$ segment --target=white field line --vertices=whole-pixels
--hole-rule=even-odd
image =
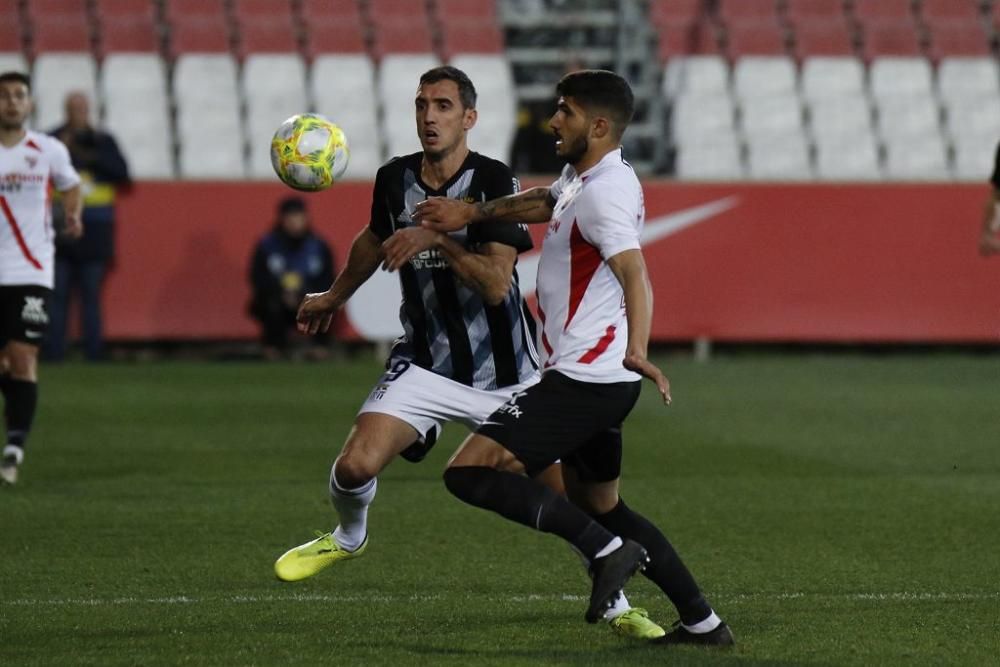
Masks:
[[[245,595],[208,597],[179,596],[152,598],[130,597],[104,598],[27,598],[0,600],[0,606],[124,606],[147,605],[192,605],[205,603],[250,604],[284,602],[379,603],[424,602],[446,599],[446,595],[403,595],[374,593],[341,595],[311,594]],[[778,592],[774,593],[751,593],[713,594],[709,597],[714,601],[727,604],[760,601],[803,600],[826,601],[953,602],[1000,600],[1000,592],[882,592],[834,594],[830,593]],[[581,602],[587,600],[587,596],[571,594],[532,594],[505,596],[475,596],[494,603],[559,602]]]

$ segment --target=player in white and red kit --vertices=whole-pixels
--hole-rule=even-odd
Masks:
[[[73,167],[66,147],[53,137],[26,129],[25,124],[32,108],[29,76],[16,72],[0,73],[0,384],[5,404],[6,441],[0,459],[0,481],[15,484],[37,405],[37,365],[38,351],[49,321],[47,306],[53,285],[54,263],[54,232],[51,219],[50,188],[54,187],[62,193],[66,213],[64,233],[72,239],[82,234],[80,179]]]
[[[424,225],[445,232],[480,220],[549,223],[537,275],[543,373],[541,381],[513,398],[484,421],[453,458],[445,475],[446,486],[458,498],[533,528],[561,536],[590,560],[594,584],[586,619],[594,623],[617,595],[626,580],[649,559],[644,573],[665,592],[681,616],[674,629],[654,643],[729,646],[735,642],[727,625],[715,614],[669,541],[652,523],[625,505],[618,493],[622,451],[621,424],[637,400],[643,375],[654,381],[666,404],[670,402],[669,382],[646,357],[652,310],[652,295],[640,246],[644,209],[641,185],[622,155],[620,141],[635,109],[631,89],[623,78],[609,71],[589,70],[569,74],[557,84],[558,106],[550,124],[557,138],[557,152],[568,164],[555,184],[477,205],[433,198],[417,206]],[[569,503],[532,479],[555,459],[561,459]],[[527,477],[509,471],[521,469]]]

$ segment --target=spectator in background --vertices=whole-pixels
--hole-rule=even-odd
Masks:
[[[554,135],[548,123],[555,105],[555,100],[530,103],[521,107],[518,112],[518,127],[512,144],[510,163],[515,173],[524,174],[559,174],[564,165],[552,149],[555,139]]]
[[[258,242],[251,262],[250,277],[253,293],[249,313],[261,323],[265,358],[278,359],[288,349],[289,332],[296,327],[296,316],[299,305],[307,292],[323,292],[333,282],[334,266],[330,246],[312,230],[304,201],[298,197],[287,197],[278,204],[276,225]],[[322,356],[330,335],[326,333],[316,333],[314,337],[316,356]]]
[[[1000,144],[998,144],[996,153],[994,169],[991,179],[992,190],[985,206],[982,231],[979,244],[980,252],[984,257],[993,254],[1000,254]]]
[[[58,237],[56,251],[55,279],[49,332],[45,342],[44,357],[58,361],[64,359],[66,352],[67,317],[72,293],[76,291],[80,296],[85,359],[93,361],[104,359],[104,348],[101,303],[101,290],[108,267],[114,256],[114,229],[116,197],[119,189],[130,185],[129,171],[125,160],[112,134],[93,127],[90,120],[90,105],[87,96],[80,92],[70,92],[65,99],[65,124],[49,132],[68,147],[73,166],[80,173],[84,207],[82,218],[84,233],[81,238]]]

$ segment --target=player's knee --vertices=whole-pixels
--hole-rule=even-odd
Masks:
[[[483,474],[492,469],[476,466],[449,466],[443,473],[444,484],[451,494],[464,501],[474,505],[478,504],[480,497],[487,489],[488,485],[484,483]]]
[[[32,346],[13,344],[8,345],[6,352],[4,356],[6,361],[6,372],[14,379],[30,381],[35,381],[37,377],[37,349]]]
[[[336,461],[331,471],[331,483],[334,483],[342,489],[354,489],[366,484],[380,472],[372,461],[357,453],[345,452]]]

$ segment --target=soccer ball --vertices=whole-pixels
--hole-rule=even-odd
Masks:
[[[271,145],[271,160],[274,170],[283,182],[294,189],[305,191],[316,191],[326,189],[344,174],[349,160],[349,149],[345,133],[340,127],[319,114],[297,114],[284,121],[275,133]]]

